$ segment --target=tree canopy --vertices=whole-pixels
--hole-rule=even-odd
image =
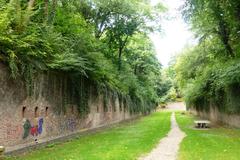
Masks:
[[[177,79],[187,102],[189,106],[192,106],[200,110],[209,110],[210,106],[216,106],[221,111],[229,113],[240,113],[239,99],[240,77],[239,70],[240,42],[239,44],[240,36],[240,2],[233,0],[223,0],[219,1],[211,0],[187,0],[183,8],[183,14],[186,20],[191,26],[198,40],[198,44],[194,46],[186,48],[178,59],[176,65]]]
[[[80,0],[78,1],[72,0],[0,0],[0,61],[8,65],[13,78],[23,77],[27,83],[31,82],[34,78],[35,73],[43,71],[50,71],[65,72],[76,77],[84,76],[100,85],[111,89],[142,103],[147,104],[148,110],[158,102],[159,96],[158,91],[161,86],[159,83],[161,75],[161,66],[156,57],[153,45],[147,34],[161,30],[160,24],[161,14],[167,9],[160,4],[152,6],[149,0]],[[141,106],[137,106],[136,110],[141,110]]]

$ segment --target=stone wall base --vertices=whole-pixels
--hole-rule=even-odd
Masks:
[[[191,110],[189,111],[195,115],[199,116],[204,119],[208,119],[212,122],[217,124],[219,123],[223,123],[231,126],[234,127],[240,128],[240,115],[234,114],[230,114],[222,113],[215,107],[211,107],[209,112],[203,111],[197,111],[193,109],[189,109]]]

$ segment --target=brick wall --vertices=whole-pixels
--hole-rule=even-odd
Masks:
[[[52,74],[46,73],[36,76],[33,85],[33,92],[31,97],[28,96],[24,81],[20,79],[15,80],[11,79],[8,69],[5,65],[0,64],[0,115],[1,119],[0,124],[0,145],[6,146],[8,151],[22,148],[27,146],[65,136],[81,131],[95,128],[129,119],[132,117],[127,111],[120,109],[119,100],[118,98],[114,99],[109,98],[107,103],[108,111],[104,113],[103,104],[103,96],[94,96],[92,92],[90,92],[90,97],[88,102],[90,109],[90,114],[83,116],[79,115],[76,104],[63,104],[63,97],[71,98],[68,93],[66,84],[67,78],[59,74]],[[115,102],[116,109],[113,109],[113,105]]]

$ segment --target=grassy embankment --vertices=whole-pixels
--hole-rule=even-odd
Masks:
[[[180,127],[187,135],[187,137],[182,141],[178,157],[179,160],[239,160],[240,158],[240,129],[236,129],[227,127],[214,127],[208,130],[197,130],[193,128],[193,125],[194,117],[193,117],[189,115],[182,115],[181,113],[177,113],[177,121]]]
[[[124,123],[108,129],[93,134],[82,136],[65,143],[56,144],[45,148],[34,151],[18,157],[10,157],[9,160],[75,160],[134,160],[142,154],[149,152],[159,141],[162,138],[167,134],[170,129],[170,112],[164,112],[160,113],[158,112],[146,117],[130,122]]]

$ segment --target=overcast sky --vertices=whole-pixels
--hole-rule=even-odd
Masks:
[[[168,19],[164,19],[161,24],[162,24],[163,33],[160,34],[162,35],[154,34],[150,35],[151,38],[154,43],[157,52],[157,56],[162,65],[165,67],[167,66],[169,62],[171,57],[177,53],[179,53],[187,44],[191,44],[193,40],[193,36],[191,32],[187,29],[189,28],[182,18],[180,13],[179,8],[184,1],[185,0],[152,0],[152,3],[155,4],[159,2],[161,2],[168,8],[168,12],[165,14],[168,14],[171,18],[167,20]]]

